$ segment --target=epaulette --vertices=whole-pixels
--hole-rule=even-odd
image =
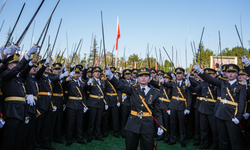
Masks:
[[[102,78],[103,81],[107,80],[107,78],[103,77]]]
[[[246,85],[244,83],[240,82],[239,83],[239,84],[244,85]]]
[[[223,80],[227,81],[229,80],[223,77],[219,76],[219,78]]]

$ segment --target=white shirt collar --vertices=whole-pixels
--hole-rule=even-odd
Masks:
[[[233,79],[235,80],[229,81],[230,85],[233,85],[237,80],[238,79]]]
[[[145,89],[144,91],[145,93],[146,96],[149,91],[150,89],[148,86],[148,85],[145,87],[144,86]],[[142,90],[143,87],[140,86],[141,90]]]

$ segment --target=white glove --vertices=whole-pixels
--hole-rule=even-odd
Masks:
[[[32,46],[32,47],[27,53],[27,54],[30,58],[31,54],[32,54],[36,53],[38,49],[38,46]]]
[[[58,77],[61,79],[68,76],[68,71],[65,72]]]
[[[222,67],[221,69],[222,65],[221,65],[218,71],[220,74],[223,74]]]
[[[232,118],[232,120],[235,124],[239,124],[239,120],[235,117],[236,118]]]
[[[50,57],[47,57],[45,63],[43,64],[47,67],[51,61]]]
[[[28,104],[31,106],[37,105],[35,103],[35,101],[32,94],[29,94],[27,98],[26,97],[27,103]]]
[[[5,56],[10,55],[14,54],[15,51],[20,51],[20,48],[14,45],[12,45],[10,46],[4,50],[4,55],[7,55]]]
[[[184,115],[189,114],[191,112],[189,110],[185,109],[184,111]]]
[[[122,99],[127,99],[127,95],[122,95]]]
[[[87,85],[90,85],[92,83],[93,79],[91,78],[90,78],[87,83]]]
[[[186,70],[186,77],[188,80],[190,75],[188,70]]]
[[[169,110],[167,110],[168,115],[172,114],[171,113],[171,111]]]
[[[117,105],[117,107],[120,107],[120,102],[118,102]]]
[[[63,111],[65,111],[66,107],[65,103],[64,105],[63,103]]]
[[[74,76],[75,72],[73,71],[71,72],[70,72],[69,76]]]
[[[110,69],[108,65],[107,68],[105,71],[105,75],[107,76],[111,76],[112,74],[111,70]]]
[[[160,136],[162,135],[164,131],[163,132],[163,128],[162,130],[159,126],[158,129],[157,135]]]
[[[246,67],[250,64],[250,60],[246,58],[248,57],[244,55],[245,56],[241,57],[242,64],[243,63],[244,63]]]
[[[105,110],[107,110],[108,109],[108,105],[105,105]]]
[[[244,113],[243,115],[246,121],[249,117],[250,115],[249,113],[248,113]]]
[[[89,68],[88,65],[89,64],[88,61],[85,65],[85,69],[88,69]]]
[[[3,119],[0,119],[0,129],[4,126],[5,122]]]
[[[123,69],[121,69],[119,73],[122,74],[123,73]]]
[[[197,71],[198,73],[202,73],[202,70],[200,66],[196,63],[193,67],[193,69]]]
[[[0,53],[6,49],[5,47],[0,47]]]
[[[87,108],[85,106],[83,112],[86,113],[87,112]]]
[[[52,107],[55,108],[51,111],[55,112],[57,109],[57,107],[56,106]]]
[[[164,78],[161,78],[160,81],[162,85],[164,82]]]
[[[25,117],[25,124],[28,124],[29,122],[29,117]]]

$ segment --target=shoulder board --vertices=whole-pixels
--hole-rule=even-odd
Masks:
[[[103,81],[107,80],[107,78],[103,77],[102,78]]]
[[[245,85],[245,84],[241,82],[237,82],[240,83],[238,84]]]
[[[218,77],[223,80],[227,81],[229,80],[220,76]]]

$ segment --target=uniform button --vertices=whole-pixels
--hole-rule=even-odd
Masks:
[[[145,105],[142,104],[141,106],[143,107]]]

